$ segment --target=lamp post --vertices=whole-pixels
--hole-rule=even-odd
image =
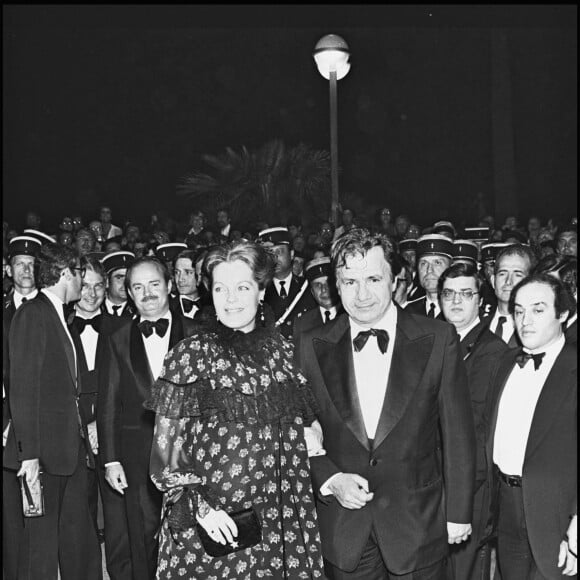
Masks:
[[[329,80],[330,98],[330,140],[331,162],[331,190],[332,194],[331,209],[331,218],[336,228],[337,224],[337,215],[339,202],[338,179],[338,147],[337,124],[337,81],[345,77],[350,69],[348,45],[342,37],[333,34],[329,34],[321,38],[317,43],[314,49],[313,56],[320,73],[325,79]]]

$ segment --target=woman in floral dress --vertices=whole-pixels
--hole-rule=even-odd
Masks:
[[[178,344],[166,357],[163,369],[146,406],[156,412],[156,429],[151,458],[151,477],[157,487],[165,492],[157,577],[165,579],[301,579],[322,578],[322,555],[307,455],[321,452],[315,440],[320,427],[315,418],[315,403],[308,385],[292,363],[292,347],[272,324],[265,323],[261,303],[266,285],[272,278],[273,262],[264,248],[254,243],[236,242],[209,251],[204,266],[210,280],[216,316],[197,333]],[[236,547],[237,527],[229,514],[253,507],[261,524],[261,542],[221,557],[210,557],[203,548],[196,526],[197,521],[214,541]]]

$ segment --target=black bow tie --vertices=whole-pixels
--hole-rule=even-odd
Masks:
[[[354,347],[356,352],[360,352],[367,342],[370,336],[373,335],[377,337],[378,347],[383,355],[387,350],[389,339],[388,334],[386,330],[378,329],[370,329],[368,330],[359,332],[353,341]]]
[[[192,299],[182,298],[181,301],[182,306],[184,313],[189,314],[192,310],[195,305],[196,307],[196,301],[190,300]]]
[[[154,330],[159,337],[163,337],[166,333],[169,325],[169,320],[162,318],[156,321],[152,321],[146,320],[142,321],[138,324],[138,328],[145,337],[150,337]]]
[[[90,319],[87,319],[77,316],[73,319],[73,325],[78,331],[81,335],[87,326],[91,326],[95,332],[99,333],[101,327],[102,315],[98,315]]]
[[[545,352],[534,354],[527,353],[522,350],[516,357],[516,362],[522,369],[531,358],[534,362],[534,370],[538,370],[542,363],[542,361],[546,353]]]

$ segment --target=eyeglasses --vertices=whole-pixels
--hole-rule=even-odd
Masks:
[[[441,291],[441,298],[446,301],[454,300],[456,296],[459,296],[462,300],[471,301],[474,295],[480,293],[472,290],[461,290],[457,291],[450,289],[445,289]]]
[[[86,268],[84,267],[71,267],[70,270],[73,271],[79,271],[80,273],[81,278],[84,278],[86,273]]]

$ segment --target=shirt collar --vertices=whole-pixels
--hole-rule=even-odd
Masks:
[[[54,293],[50,289],[44,288],[40,290],[50,301],[53,305],[57,311],[57,313],[62,320],[64,320],[64,315],[63,308],[64,302]]]
[[[76,316],[80,318],[82,318],[86,320],[91,320],[96,317],[101,315],[101,313],[100,309],[97,309],[92,315],[88,316],[83,312],[81,312],[78,308],[76,304],[74,310]]]
[[[274,278],[275,283],[277,288],[280,288],[280,282],[286,282],[285,287],[287,289],[288,289],[291,283],[292,279],[292,272],[290,272],[290,273],[286,278],[282,279],[280,279]]]
[[[552,343],[546,347],[540,347],[536,349],[532,350],[526,349],[524,346],[523,351],[532,354],[545,353],[544,361],[551,360],[555,359],[562,349],[565,343],[565,338],[562,333],[559,338]]]
[[[15,289],[14,288],[13,299],[14,303],[18,308],[22,303],[22,301],[25,297],[27,301],[30,300],[34,299],[37,295],[38,293],[38,289],[35,289],[30,293],[26,296],[25,296],[20,293]]]
[[[171,310],[169,310],[162,316],[155,320],[167,319],[171,324],[172,318]],[[144,320],[139,314],[139,322],[140,322]]]
[[[113,303],[107,296],[105,299],[105,300],[108,310],[112,310],[113,306],[114,307],[120,306],[122,308],[126,305],[127,301],[121,302],[123,303],[117,304]]]
[[[372,325],[372,328],[386,330],[389,335],[389,338],[392,340],[395,334],[398,316],[397,309],[392,301],[387,310],[381,319]],[[369,330],[368,327],[359,325],[350,317],[351,335],[353,337],[357,336],[359,332],[363,332]]]

